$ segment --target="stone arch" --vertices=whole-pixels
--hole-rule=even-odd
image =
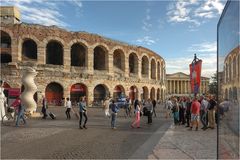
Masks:
[[[75,39],[71,40],[68,44],[69,49],[73,44],[77,43],[80,44],[86,48],[89,48],[90,44],[89,46],[88,42],[82,39]]]
[[[108,70],[108,52],[107,48],[101,45],[99,45],[95,47],[94,50],[94,70]]]
[[[149,61],[148,57],[144,55],[142,58],[142,76],[144,76],[148,77],[149,73]]]
[[[132,102],[136,99],[138,99],[138,88],[134,85],[135,86],[131,86],[129,92],[129,98],[130,98]]]
[[[60,42],[56,40],[51,40],[47,43],[46,50],[46,64],[59,65],[63,65],[63,59],[64,53],[63,44]]]
[[[131,52],[129,55],[129,73],[137,74],[138,72],[138,57],[136,53],[135,52]]]
[[[70,98],[73,104],[74,103],[75,103],[79,102],[80,98],[81,97],[86,96],[84,97],[88,98],[88,89],[86,85],[82,83],[76,83],[72,85],[70,91]],[[86,100],[87,102],[87,99]]]
[[[151,79],[156,79],[156,62],[154,58],[151,60]]]
[[[122,49],[116,49],[115,51],[114,49],[113,56],[113,63],[114,67],[115,67],[123,71],[125,71],[125,55]]]
[[[151,100],[155,99],[155,88],[153,87],[152,86],[150,94],[150,98]]]
[[[233,67],[233,78],[237,78],[237,63],[236,56],[233,56],[233,65],[232,63]]]
[[[71,66],[74,66],[85,67],[87,63],[86,61],[87,59],[87,47],[83,44],[78,42],[73,44],[72,43],[71,50]]]
[[[104,97],[110,96],[109,88],[104,84],[99,84],[95,86],[93,92],[94,96],[94,100],[93,104],[98,106],[102,104],[100,103],[106,98]]]
[[[12,62],[12,44],[11,46],[12,42],[11,37],[8,32],[6,32],[1,29],[1,55],[0,53],[1,57],[0,56],[1,60],[1,63],[7,63]]]
[[[125,90],[123,86],[121,85],[117,85],[114,87],[113,94],[113,99],[117,100],[118,99],[124,97],[126,97]]]
[[[160,68],[161,70],[160,66],[160,62],[158,60],[157,65],[157,80],[160,80]]]
[[[160,100],[160,89],[158,87],[157,92],[157,100]]]
[[[57,105],[61,105],[61,103],[63,96],[64,89],[62,85],[60,83],[54,82],[52,82],[48,84],[45,89],[45,96],[47,100],[48,104]]]
[[[145,87],[142,87],[142,91],[143,91],[142,95],[142,99],[146,101],[148,100],[149,96],[149,92],[147,86],[143,86]]]
[[[29,38],[25,38],[24,40],[23,38],[22,49],[22,59],[23,61],[34,60],[36,61],[37,59],[37,44],[33,39]]]

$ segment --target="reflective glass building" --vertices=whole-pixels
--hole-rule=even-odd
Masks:
[[[239,37],[240,33],[239,28],[239,13],[240,15],[239,6],[239,1],[228,1],[225,6],[224,10],[218,23],[218,29],[217,33],[218,41],[217,39],[218,45],[218,90],[218,117],[219,121],[218,130],[218,159],[239,159],[239,124],[240,86],[240,49]]]

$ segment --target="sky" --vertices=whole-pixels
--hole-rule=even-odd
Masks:
[[[166,73],[170,74],[178,72],[189,74],[189,65],[192,61],[196,52],[197,57],[203,61],[202,68],[202,76],[209,77],[216,73],[217,67],[217,24],[223,9],[227,1],[214,0],[196,1],[198,0],[178,1],[151,1],[147,0],[143,1],[100,1],[64,0],[5,0],[1,2],[1,6],[15,5],[20,9],[22,22],[39,24],[48,26],[55,25],[70,31],[84,31],[97,34],[112,39],[128,43],[131,45],[142,46],[150,49],[163,57],[166,63]]]

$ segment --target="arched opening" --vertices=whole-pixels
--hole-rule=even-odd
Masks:
[[[104,48],[100,46],[98,46],[94,48],[94,70],[107,70],[108,62],[107,50]]]
[[[141,89],[143,89],[143,95],[142,96],[144,97],[142,97],[144,101],[147,101],[149,97],[149,92],[147,87],[145,86]]]
[[[230,87],[229,92],[229,99],[232,100],[233,98],[232,89]]]
[[[162,88],[161,90],[161,102],[163,102],[164,96],[164,92]]]
[[[104,85],[102,84],[97,85],[94,89],[94,105],[101,105],[102,101],[108,96],[110,96],[108,88]]]
[[[131,86],[130,89],[129,93],[129,97],[132,101],[133,103],[133,100],[138,99],[138,90],[136,86]]]
[[[146,78],[148,77],[149,73],[149,61],[147,57],[148,56],[143,56],[142,59],[142,76]]]
[[[118,49],[114,51],[113,55],[113,59],[114,67],[115,67],[123,71],[125,70],[125,59],[124,52],[122,50]]]
[[[138,72],[138,58],[136,54],[135,53],[131,53],[129,56],[129,72],[132,73],[137,74]]]
[[[61,105],[61,103],[63,96],[63,88],[59,83],[53,82],[51,83],[49,83],[46,88],[45,91],[45,96],[47,100],[48,104],[55,105]]]
[[[160,100],[160,89],[158,87],[157,92],[157,100]]]
[[[151,62],[151,79],[156,79],[156,63],[154,59],[152,59]]]
[[[229,99],[228,94],[228,89],[225,89],[225,99]]]
[[[150,96],[151,100],[155,99],[155,88],[152,87],[151,90]]]
[[[62,44],[56,41],[51,41],[47,44],[46,59],[46,64],[61,65],[63,65],[63,48]]]
[[[72,45],[71,48],[71,66],[75,66],[84,67],[86,66],[86,57],[87,53],[86,51],[86,47],[78,43],[76,43]]]
[[[160,63],[158,61],[157,74],[157,80],[160,80]]]
[[[22,45],[22,60],[26,61],[31,60],[37,60],[37,45],[33,40],[29,39],[28,39],[24,41]]]
[[[119,85],[115,86],[113,95],[113,99],[115,100],[126,97],[125,95],[125,91],[123,86],[122,85]]]
[[[238,95],[237,90],[237,88],[235,86],[233,89],[233,100],[237,100]]]
[[[7,63],[12,62],[11,46],[11,38],[8,33],[7,33],[3,31],[1,31],[1,63]]]
[[[76,83],[78,84],[75,84],[71,86],[70,95],[70,99],[73,104],[76,104],[78,101],[79,103],[80,97],[86,96],[86,97],[87,98],[87,88],[86,85],[80,83]],[[88,100],[86,99],[86,101]]]

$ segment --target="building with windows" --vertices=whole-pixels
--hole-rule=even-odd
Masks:
[[[165,97],[166,89],[165,85],[166,80],[165,61],[160,55],[146,48],[140,46],[136,46],[106,38],[96,34],[92,34],[85,32],[72,32],[53,26],[46,26],[33,24],[19,23],[6,23],[2,20],[0,29],[1,31],[1,69],[2,79],[6,82],[5,86],[12,88],[23,88],[21,82],[22,71],[29,66],[35,68],[38,73],[35,79],[38,90],[35,96],[37,98],[41,94],[45,94],[49,103],[60,104],[63,97],[70,97],[73,102],[78,101],[80,96],[86,96],[89,105],[100,103],[106,96],[110,96],[114,98],[121,96],[129,96],[131,99],[150,98],[162,101]]]
[[[167,74],[167,95],[170,96],[188,96],[192,94],[191,92],[190,79],[190,75],[184,74],[186,73],[178,72],[177,73],[169,74]],[[200,95],[205,94],[207,94],[209,90],[209,82],[210,78],[205,77],[201,77],[201,83],[200,87],[199,92]]]

